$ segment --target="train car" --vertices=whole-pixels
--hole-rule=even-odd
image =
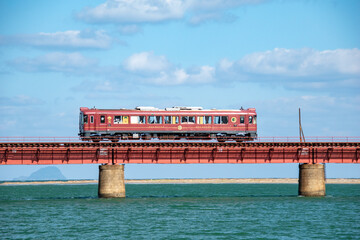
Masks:
[[[122,140],[139,140],[137,139],[149,140],[155,138],[165,140],[194,139],[200,139],[205,140],[216,139],[221,142],[228,141],[249,141],[254,140],[257,136],[257,117],[255,108],[232,110],[217,110],[215,109],[207,110],[200,107],[174,107],[162,109],[151,107],[137,107],[134,109],[101,109],[80,107],[80,130],[79,135],[82,140],[96,142],[104,140],[115,142]]]

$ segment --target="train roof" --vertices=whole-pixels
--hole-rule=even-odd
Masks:
[[[99,109],[95,108],[95,107],[90,109],[86,107],[81,107],[80,110],[81,111],[93,110],[98,111],[123,111],[150,112],[154,111],[161,112],[193,112],[191,111],[198,112],[213,112],[220,111],[222,112],[227,111],[243,111],[254,112],[257,110],[254,108],[243,109],[242,107],[239,109],[204,109],[201,107],[182,107],[184,106],[178,107],[180,106],[165,108],[166,109],[161,109],[149,106],[139,106],[134,109],[121,108],[119,109]]]

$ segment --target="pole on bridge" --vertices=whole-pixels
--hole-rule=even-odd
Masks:
[[[299,128],[300,142],[305,142],[305,139],[301,123],[301,111],[299,107]]]
[[[125,197],[125,192],[124,169],[124,164],[120,165],[99,165],[99,169],[98,192],[98,197],[101,198],[121,198]]]

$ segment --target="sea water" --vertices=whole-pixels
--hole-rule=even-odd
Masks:
[[[327,197],[297,197],[297,184],[130,184],[126,185],[126,199],[97,199],[97,184],[88,185],[44,185],[0,186],[0,239],[360,239],[360,185],[347,185],[327,184],[326,189]]]

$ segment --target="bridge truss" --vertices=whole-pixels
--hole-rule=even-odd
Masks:
[[[225,143],[211,142],[125,142],[117,143],[105,142],[101,143],[83,142],[0,142],[0,165],[36,165],[67,164],[187,164],[216,163],[220,164],[255,163],[360,163],[360,142],[246,142],[242,143],[230,142]]]

